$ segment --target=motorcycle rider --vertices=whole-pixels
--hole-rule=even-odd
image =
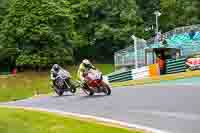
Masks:
[[[75,86],[72,81],[71,78],[71,76],[69,72],[65,70],[60,66],[58,64],[54,64],[52,67],[51,72],[51,80],[53,81],[53,85],[56,86],[55,84],[55,80],[58,74],[66,74],[70,76],[70,77],[67,82],[73,87],[75,87]]]
[[[55,85],[55,81],[56,77],[58,74],[60,70],[60,66],[58,64],[54,64],[52,67],[51,72],[51,79],[53,83],[54,87]]]
[[[78,69],[78,73],[77,74],[78,80],[82,81],[81,82],[81,86],[83,87],[87,87],[87,83],[86,85],[87,81],[85,79],[84,75],[86,74],[88,70],[92,69],[96,69],[88,59],[84,59],[80,65]]]

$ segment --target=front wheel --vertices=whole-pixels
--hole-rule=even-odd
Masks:
[[[111,95],[111,88],[109,86],[109,84],[108,86],[105,82],[104,85],[104,93],[107,95]]]
[[[70,91],[72,93],[76,93],[76,88],[71,88]]]

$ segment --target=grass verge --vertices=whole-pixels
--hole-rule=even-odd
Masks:
[[[158,83],[162,81],[165,81],[174,80],[188,78],[196,77],[200,77],[200,71],[193,71],[189,72],[185,72],[181,73],[173,74],[166,75],[153,77],[140,80],[133,80],[122,82],[112,83],[112,86],[115,87],[126,86],[139,85],[150,84],[154,83]]]
[[[101,132],[110,133],[144,133],[141,131],[135,131],[127,129],[115,127],[112,127],[104,125],[98,124],[95,122],[89,123],[91,122],[75,119],[77,118],[68,118],[53,114],[54,113],[49,113],[19,109],[15,109],[0,107],[0,132],[3,133],[55,133],[103,133]]]
[[[26,73],[21,73],[14,77],[15,76],[0,76],[0,101],[12,101],[26,98],[32,96],[36,94],[36,92],[42,94],[48,93],[51,91],[49,81],[48,73],[40,73],[28,72],[24,72]]]

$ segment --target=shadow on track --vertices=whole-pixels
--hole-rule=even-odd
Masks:
[[[84,99],[92,99],[101,98],[108,97],[108,96],[103,94],[100,94],[91,96],[85,95],[83,95],[78,98],[81,99],[83,100]]]
[[[52,97],[59,98],[64,97],[68,97],[75,96],[75,94],[64,94],[61,96],[57,96],[59,95],[56,94],[52,95]]]

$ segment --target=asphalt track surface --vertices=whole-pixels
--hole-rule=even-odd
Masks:
[[[167,82],[169,83],[151,85],[139,86],[126,87],[114,88],[111,96],[97,95],[90,97],[85,96],[82,92],[74,96],[69,94],[61,97],[55,96],[47,96],[38,98],[34,98],[13,102],[6,103],[2,105],[8,105],[43,108],[48,110],[54,109],[62,111],[76,113],[112,119],[125,122],[132,124],[136,124],[149,127],[158,129],[172,133],[200,133],[200,80],[196,79],[195,83],[188,81],[178,81],[173,83]]]

